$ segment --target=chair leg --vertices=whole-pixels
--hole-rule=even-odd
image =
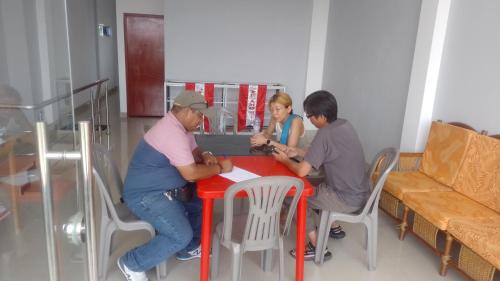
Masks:
[[[364,246],[363,244],[364,249],[368,252],[369,242],[369,228],[367,224],[365,222],[365,235]]]
[[[283,238],[281,237],[280,236],[278,241],[279,243],[279,281],[283,281],[285,276],[284,265],[284,253],[283,242]]]
[[[213,280],[217,277],[218,273],[219,263],[219,259],[220,245],[219,236],[215,232],[212,238],[212,251],[211,270],[211,279]]]
[[[378,222],[376,218],[371,217],[368,223],[366,223],[367,231],[368,232],[367,247],[368,267],[370,271],[375,270],[376,266],[376,256],[378,240]]]
[[[374,265],[373,267],[375,270],[376,266],[378,247],[378,217],[373,220],[373,228],[374,238],[372,254],[373,256],[373,263]]]
[[[405,235],[408,227],[408,220],[409,206],[408,208],[405,204],[404,209],[402,221],[400,225],[400,233],[399,238],[400,240],[404,240]]]
[[[447,272],[448,263],[451,257],[450,253],[453,240],[453,238],[447,231],[446,234],[446,239],[445,248],[443,253],[441,257],[441,261],[440,270],[439,274],[442,276],[446,276]]]
[[[233,254],[232,263],[232,281],[239,281],[241,277],[241,272],[242,254],[241,249],[238,244],[238,246],[235,246],[232,250]]]
[[[264,272],[267,272],[272,271],[272,263],[273,253],[273,249],[266,249],[268,250],[261,251],[261,267]]]
[[[105,254],[104,249],[104,242],[106,234],[106,227],[103,222],[100,227],[99,241],[98,260],[98,276],[100,280],[103,276],[104,271],[103,258]]]
[[[317,232],[316,250],[315,259],[315,263],[320,265],[323,264],[324,260],[324,254],[323,254],[326,248],[328,240],[328,232],[331,224],[330,219],[330,212],[326,211],[327,210],[322,210],[321,212],[321,216],[319,228]]]
[[[102,275],[102,280],[106,280],[108,269],[108,265],[109,257],[111,254],[111,242],[114,230],[114,229],[108,226],[105,233],[104,241],[104,245],[102,250],[104,254],[105,255],[101,256],[102,261],[101,266],[102,264],[102,269],[101,267],[102,272],[101,277]]]
[[[156,277],[158,281],[165,279],[167,275],[167,259],[156,266]]]

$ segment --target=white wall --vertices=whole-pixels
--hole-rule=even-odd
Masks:
[[[120,99],[120,112],[127,112],[126,95],[126,78],[125,67],[124,44],[123,17],[123,13],[133,13],[146,14],[163,15],[164,9],[164,0],[146,0],[142,1],[130,0],[120,0],[116,2],[116,21],[117,25],[116,27],[118,58],[119,87]]]
[[[305,97],[315,91],[323,89],[323,80],[325,61],[325,54],[327,38],[327,33],[329,18],[330,0],[313,0],[312,19],[311,23],[308,53],[306,78],[305,93]],[[304,125],[306,130],[315,130],[317,129],[308,118],[304,118]],[[299,101],[297,106],[301,106]]]
[[[0,82],[8,85],[15,89],[21,96],[21,103],[25,105],[39,104],[56,96],[58,87],[56,80],[61,77],[68,78],[69,66],[64,0],[26,0],[22,1],[6,0],[0,0]],[[41,109],[45,120],[50,124],[57,118],[58,110],[55,104]],[[40,115],[38,111],[24,110],[26,117],[31,121],[37,120]]]
[[[323,88],[330,91],[336,96],[339,106],[339,117],[350,120],[360,136],[367,160],[371,159],[381,148],[389,146],[399,147],[414,48],[421,1],[407,0],[387,0],[381,1],[361,0],[357,1],[341,0],[333,0],[330,5],[330,10],[327,42],[323,80]]]
[[[401,151],[413,152],[423,151],[426,143],[431,122],[439,78],[440,70],[449,14],[451,0],[423,0],[421,6],[412,67],[405,112],[400,147]]]
[[[2,8],[1,3],[2,3],[0,0],[0,84],[4,84],[8,83],[8,69],[6,53],[6,40],[4,30],[5,23],[3,23],[4,19],[1,13]]]
[[[118,65],[117,56],[116,11],[116,0],[97,0],[97,24],[103,24],[111,27],[112,33],[112,37],[104,37],[98,36],[98,45],[99,77],[100,79],[109,78],[108,86],[110,89],[118,86]]]
[[[499,30],[500,24],[500,1],[476,0],[478,1],[454,0],[451,4],[447,35],[445,43],[440,79],[434,108],[433,119],[441,119],[445,121],[458,121],[466,123],[479,130],[488,130],[490,134],[500,134],[500,34]]]
[[[294,0],[256,0],[250,1],[216,0],[211,1],[188,0],[184,1],[165,1],[165,50],[166,62],[165,71],[166,79],[194,81],[260,82],[276,82],[284,84],[294,101],[294,112],[302,113],[302,101],[304,97],[308,50],[312,10],[312,1]]]
[[[96,39],[97,35],[95,1],[67,0],[69,28],[72,84],[73,89],[84,86],[96,81],[98,77],[97,73],[98,69],[97,60],[97,46]],[[89,93],[81,94],[75,96],[75,108],[89,100]]]
[[[26,17],[33,18],[34,12],[33,3],[29,2],[23,5],[23,1],[12,1],[0,0],[0,22],[3,33],[2,44],[4,47],[5,64],[1,66],[6,74],[7,77],[1,79],[8,83],[12,87],[18,91],[21,97],[23,104],[33,104],[33,97],[31,75],[33,66],[30,60],[30,47],[27,42],[34,33],[33,30],[28,30]]]

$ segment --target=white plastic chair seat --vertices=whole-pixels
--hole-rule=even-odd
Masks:
[[[132,214],[126,206],[126,205],[122,203],[117,203],[119,204],[115,204],[115,209],[118,216],[119,217],[125,222],[131,222],[136,221],[139,219],[133,214]]]

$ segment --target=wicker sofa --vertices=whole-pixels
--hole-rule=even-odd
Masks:
[[[387,178],[381,198],[380,206],[385,211],[400,221],[400,237],[402,241],[411,224],[411,231],[428,244],[441,256],[440,274],[445,276],[449,262],[474,280],[492,280],[496,272],[500,267],[500,140],[479,134],[474,131],[439,122],[433,122],[424,153],[401,154],[397,171],[392,172]],[[452,245],[456,245],[458,254],[452,259]],[[445,238],[441,248],[438,244],[438,236]]]

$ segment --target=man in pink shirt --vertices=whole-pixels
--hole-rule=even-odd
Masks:
[[[142,281],[147,280],[146,271],[177,253],[177,260],[188,260],[201,256],[200,244],[201,230],[201,201],[194,195],[192,199],[181,198],[189,184],[201,179],[232,170],[232,162],[228,159],[218,161],[212,153],[199,148],[192,133],[200,126],[204,116],[213,116],[213,108],[209,107],[204,97],[200,93],[192,91],[183,91],[175,99],[171,111],[151,128],[137,146],[129,166],[124,185],[123,198],[127,206],[137,217],[150,223],[154,226],[157,232],[156,237],[144,244],[128,252],[118,259],[118,266],[129,281]]]

